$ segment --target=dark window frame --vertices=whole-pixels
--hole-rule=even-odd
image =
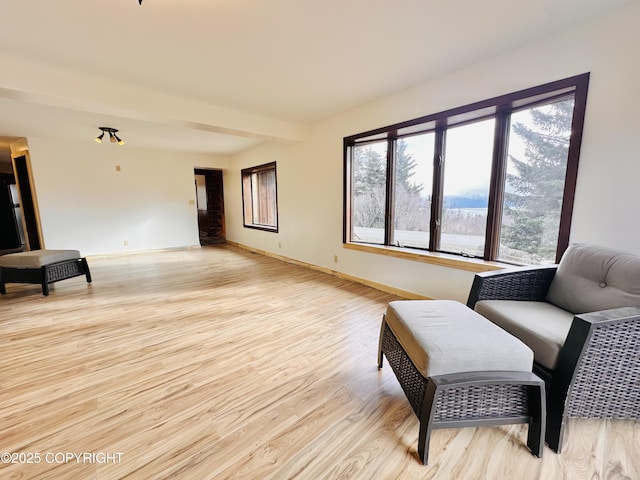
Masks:
[[[430,131],[436,133],[434,160],[433,188],[429,246],[428,251],[438,252],[440,235],[438,231],[442,205],[442,184],[443,176],[442,159],[446,129],[490,117],[496,119],[485,245],[483,260],[490,261],[496,260],[499,242],[500,209],[504,188],[503,176],[506,168],[509,114],[518,110],[570,96],[575,98],[561,212],[556,253],[557,263],[569,244],[572,217],[590,74],[585,73],[433,114],[345,137],[343,141],[344,169],[343,196],[343,243],[363,244],[351,240],[351,195],[352,171],[350,154],[351,147],[381,140],[387,140],[387,194],[392,193],[393,185],[393,142],[399,138]],[[393,227],[389,205],[391,201],[388,195],[383,247],[392,247],[389,237]],[[409,250],[417,250],[411,247],[400,247]]]
[[[248,228],[278,233],[279,229],[277,183],[277,170],[276,161],[261,165],[247,168],[241,170],[242,203],[243,211],[243,227]],[[263,172],[273,171],[274,177],[273,190],[275,211],[273,213],[275,221],[275,225],[256,223],[253,222],[254,215],[252,202],[247,199],[252,199],[255,186],[252,178],[254,174],[265,173]],[[247,219],[248,213],[250,218]]]

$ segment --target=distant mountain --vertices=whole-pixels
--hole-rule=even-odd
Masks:
[[[485,194],[480,195],[476,194],[470,195],[462,195],[444,196],[444,206],[447,208],[487,208],[488,204],[488,196]]]

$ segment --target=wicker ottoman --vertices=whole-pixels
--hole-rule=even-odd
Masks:
[[[42,294],[47,296],[49,292],[49,284],[62,280],[78,276],[85,275],[88,283],[92,282],[90,271],[86,259],[76,250],[35,250],[17,253],[0,256],[0,294],[6,294],[5,283],[33,283],[42,285]]]
[[[379,346],[378,363],[382,369],[384,353],[420,422],[418,453],[423,463],[427,465],[430,436],[433,429],[524,423],[528,423],[528,446],[534,455],[541,457],[543,449],[546,411],[544,382],[532,373],[533,353],[525,344],[464,305],[453,301],[421,300],[408,300],[390,302],[382,321]]]

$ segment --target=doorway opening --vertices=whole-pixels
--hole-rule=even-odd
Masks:
[[[196,197],[198,216],[198,225],[200,245],[204,246],[225,243],[224,199],[223,194],[223,177],[222,170],[194,169],[195,181]]]

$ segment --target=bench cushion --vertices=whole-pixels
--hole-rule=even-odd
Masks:
[[[25,268],[37,268],[59,262],[69,260],[80,259],[80,252],[76,250],[34,250],[30,251],[10,254],[0,256],[0,267]]]
[[[574,315],[549,303],[529,301],[493,300],[484,300],[476,303],[475,307],[476,311],[524,342],[533,350],[535,361],[547,368],[554,369],[556,365],[559,352],[568,334]]]
[[[385,318],[387,324],[413,363],[425,378],[444,374],[477,371],[531,371],[533,363],[533,351],[521,341],[459,302],[444,300],[402,300],[390,302],[387,307]]]

